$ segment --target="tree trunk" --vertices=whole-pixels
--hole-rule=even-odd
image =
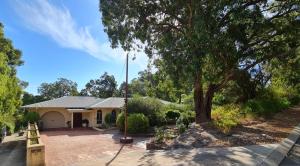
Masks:
[[[209,121],[211,120],[211,115],[212,101],[214,94],[214,90],[215,86],[211,84],[210,84],[206,93],[205,98],[204,109],[205,107],[206,116]]]
[[[209,119],[207,118],[205,106],[204,101],[203,90],[202,81],[201,79],[202,75],[200,74],[198,74],[195,80],[194,87],[194,95],[195,111],[196,115],[195,119],[196,123],[200,123],[209,121]]]

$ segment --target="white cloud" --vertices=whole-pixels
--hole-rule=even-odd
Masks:
[[[120,62],[125,59],[125,52],[121,48],[113,49],[110,46],[109,42],[103,43],[98,42],[92,35],[87,27],[87,26],[82,27],[78,26],[76,22],[66,7],[59,7],[52,4],[45,0],[19,1],[19,0],[14,3],[15,10],[19,16],[23,19],[26,24],[26,26],[32,30],[50,37],[57,43],[62,47],[76,49],[87,53],[101,60],[108,61],[113,61]],[[143,69],[146,67],[148,59],[144,52],[134,53],[138,54],[137,59],[133,62],[138,65]]]

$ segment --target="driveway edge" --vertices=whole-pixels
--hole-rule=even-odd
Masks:
[[[293,130],[289,135],[289,136],[282,141],[266,158],[262,160],[262,162],[258,165],[263,166],[270,166],[279,165],[286,156],[291,149],[299,138],[300,136],[300,122]]]

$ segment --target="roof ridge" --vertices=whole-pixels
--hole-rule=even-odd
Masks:
[[[104,99],[104,100],[94,103],[91,105],[86,107],[86,108],[90,108],[93,107],[93,106],[103,102],[113,97],[111,97]]]

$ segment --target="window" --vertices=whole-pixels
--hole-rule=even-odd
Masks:
[[[97,112],[97,124],[102,124],[102,112],[103,111],[99,110]]]

